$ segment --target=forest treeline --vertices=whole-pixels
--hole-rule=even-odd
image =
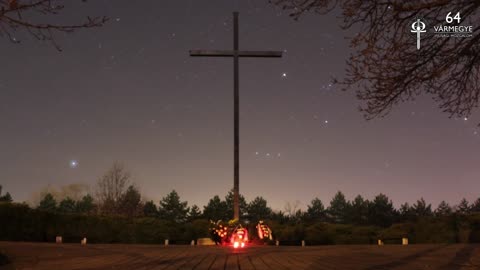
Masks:
[[[183,201],[175,190],[167,194],[157,203],[151,200],[144,201],[139,190],[130,180],[130,175],[121,163],[116,163],[98,180],[95,193],[70,196],[66,195],[60,201],[55,194],[43,193],[38,204],[31,207],[25,204],[13,204],[10,194],[0,195],[0,219],[5,221],[0,240],[16,240],[47,241],[60,232],[72,235],[71,239],[80,239],[88,234],[97,242],[130,242],[151,243],[160,242],[167,238],[187,242],[193,237],[207,237],[209,220],[230,220],[233,215],[233,191],[228,192],[224,199],[216,194],[202,209],[196,205],[189,206],[187,201]],[[274,211],[269,207],[266,199],[259,196],[248,202],[240,195],[240,205],[241,221],[253,228],[258,221],[262,220],[270,224],[277,240],[288,241],[298,241],[306,239],[313,243],[333,244],[338,243],[372,243],[378,238],[394,239],[409,236],[413,241],[422,242],[477,242],[480,238],[480,198],[471,204],[464,198],[454,208],[443,200],[435,209],[422,198],[412,204],[404,203],[397,209],[386,195],[379,194],[370,200],[358,195],[352,200],[347,200],[342,192],[338,191],[329,202],[328,207],[318,198],[312,199],[305,212],[298,208],[298,204],[288,204],[283,211]],[[125,233],[134,235],[119,237]],[[22,236],[27,231],[31,236]],[[103,231],[104,237],[97,230]]]
[[[259,196],[249,202],[240,194],[240,206],[241,220],[246,220],[255,223],[261,220],[271,220],[282,223],[300,223],[323,222],[338,224],[369,225],[381,227],[388,227],[395,223],[415,221],[421,218],[430,217],[445,217],[453,214],[466,215],[480,213],[480,198],[470,204],[466,199],[462,199],[458,205],[452,207],[447,202],[443,201],[434,209],[422,197],[413,204],[405,203],[397,209],[386,195],[382,194],[377,195],[372,200],[364,199],[360,194],[350,201],[339,190],[332,198],[327,206],[318,198],[314,198],[307,207],[306,211],[298,209],[298,205],[287,204],[284,210],[275,211],[270,208],[266,199]],[[202,209],[196,205],[189,206],[187,201],[183,201],[174,189],[160,200],[158,204],[151,200],[143,201],[140,192],[133,186],[128,186],[124,192],[120,192],[117,199],[107,199],[103,201],[98,200],[89,194],[84,195],[81,199],[77,200],[67,197],[57,202],[53,195],[47,192],[35,209],[48,212],[63,214],[82,214],[104,216],[114,216],[131,218],[140,217],[151,217],[178,223],[182,223],[198,219],[204,219],[216,221],[220,220],[229,221],[233,215],[233,191],[229,192],[223,199],[216,194]]]

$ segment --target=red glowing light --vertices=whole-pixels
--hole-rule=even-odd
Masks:
[[[233,247],[236,248],[240,247],[239,246],[239,242],[234,242],[234,243]],[[243,244],[243,243],[242,242],[242,244]]]

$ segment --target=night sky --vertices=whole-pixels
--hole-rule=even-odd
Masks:
[[[385,118],[366,121],[358,110],[360,103],[353,92],[343,92],[332,83],[332,77],[342,78],[350,51],[347,31],[341,30],[335,14],[325,15],[310,14],[295,22],[288,14],[264,1],[186,0],[142,0],[135,3],[129,0],[96,0],[83,4],[77,3],[56,20],[64,23],[81,21],[86,16],[107,15],[111,20],[102,28],[82,30],[68,35],[58,34],[56,39],[64,52],[59,52],[49,44],[36,41],[26,35],[19,34],[22,44],[13,44],[4,38],[0,44],[1,56],[0,99],[0,184],[18,201],[30,200],[32,193],[49,185],[58,186],[74,183],[85,183],[94,186],[96,181],[116,160],[122,161],[131,172],[135,182],[147,199],[159,200],[174,188],[185,201],[203,206],[215,195],[223,197],[233,186],[233,60],[226,58],[190,58],[189,49],[232,49],[232,10],[240,11],[240,50],[285,50],[284,57],[277,59],[240,59],[240,191],[248,201],[259,195],[265,197],[272,208],[282,210],[287,202],[299,201],[304,209],[315,196],[327,204],[337,190],[342,190],[350,200],[358,193],[369,199],[379,193],[387,194],[397,207],[405,201],[412,203],[421,197],[436,207],[441,200],[456,204],[464,197],[472,201],[480,196],[480,167],[478,161],[480,134],[478,113],[468,118],[450,118],[439,110],[429,96],[420,97],[414,102],[400,104]]]

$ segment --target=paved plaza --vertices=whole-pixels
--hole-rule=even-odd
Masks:
[[[372,245],[296,247],[277,246],[253,246],[243,249],[235,249],[227,247],[207,246],[188,246],[134,245],[118,244],[104,245],[56,244],[36,243],[0,242],[0,251],[9,257],[14,263],[0,268],[1,269],[40,269],[44,270],[83,269],[142,269],[146,270],[169,269],[235,269],[239,270],[254,269],[361,269],[369,270],[380,269],[443,269],[447,270],[464,269],[480,269],[480,245],[411,245],[405,246],[395,245],[376,246]]]

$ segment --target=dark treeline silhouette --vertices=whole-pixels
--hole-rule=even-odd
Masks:
[[[314,198],[305,211],[298,209],[298,205],[288,205],[284,211],[273,211],[263,197],[257,197],[248,202],[241,196],[241,219],[255,238],[255,226],[261,219],[272,228],[274,240],[280,240],[282,244],[298,244],[304,239],[309,245],[322,244],[373,244],[378,239],[398,239],[408,236],[410,243],[463,243],[480,241],[480,199],[471,204],[465,199],[452,208],[443,200],[435,210],[422,198],[411,205],[404,203],[398,210],[394,207],[391,200],[384,194],[380,194],[369,200],[359,195],[349,202],[340,190],[333,197],[327,206],[318,198]],[[53,241],[56,235],[64,235],[66,240],[74,242],[87,236],[92,243],[163,243],[164,239],[170,239],[172,243],[188,243],[192,240],[208,236],[209,220],[219,220],[228,221],[232,216],[232,190],[223,198],[215,196],[201,209],[195,205],[189,206],[187,201],[183,201],[174,189],[157,203],[153,201],[142,202],[140,192],[130,185],[119,198],[114,213],[110,209],[105,213],[105,207],[88,194],[76,201],[68,197],[57,202],[52,194],[46,194],[35,210],[24,204],[6,202],[0,203],[0,219],[7,221],[0,224],[0,240],[41,241]]]
[[[26,204],[13,203],[10,194],[2,195],[0,190],[0,220],[5,221],[0,223],[0,240],[41,241],[53,241],[58,234],[64,235],[67,241],[78,241],[87,235],[93,243],[109,243],[113,242],[134,243],[162,243],[164,239],[170,239],[174,243],[189,243],[193,239],[208,237],[209,220],[228,222],[233,216],[233,191],[229,191],[224,198],[214,195],[203,208],[196,205],[189,205],[174,189],[157,202],[143,199],[139,190],[133,183],[130,174],[121,163],[116,162],[97,182],[96,189],[91,193],[44,193],[39,203],[31,207]],[[422,198],[412,204],[404,203],[397,210],[386,194],[379,194],[370,200],[358,195],[352,200],[348,200],[342,192],[338,191],[326,205],[320,198],[313,198],[305,210],[299,209],[299,202],[286,204],[284,211],[275,211],[270,208],[266,199],[260,196],[256,197],[249,202],[240,194],[240,220],[255,236],[255,226],[261,219],[272,228],[274,239],[298,244],[301,239],[311,244],[362,244],[375,243],[377,239],[396,239],[407,236],[412,243],[453,243],[480,242],[480,198],[472,203],[463,198],[456,206],[451,206],[443,200],[435,209]]]
[[[458,205],[452,207],[447,202],[443,201],[434,209],[422,197],[411,205],[407,203],[402,204],[399,209],[395,208],[391,200],[384,194],[377,195],[372,200],[364,199],[361,195],[357,195],[352,201],[347,200],[342,192],[338,191],[326,207],[320,198],[314,198],[307,207],[306,212],[299,209],[284,211],[273,211],[268,205],[267,200],[262,197],[257,197],[248,203],[244,197],[240,195],[240,207],[241,219],[255,223],[261,220],[270,220],[282,223],[308,223],[323,222],[337,224],[370,225],[381,227],[388,227],[395,223],[400,223],[414,221],[424,217],[442,217],[457,214],[469,215],[476,212],[480,213],[480,198],[470,204],[465,198],[460,201]],[[87,194],[79,202],[67,197],[58,203],[51,194],[46,194],[37,207],[40,210],[66,214],[73,213],[97,215],[109,215],[129,217],[151,217],[178,223],[184,223],[199,219],[219,220],[228,221],[233,217],[233,191],[229,192],[222,200],[217,194],[203,207],[203,211],[196,205],[188,206],[188,201],[182,201],[178,193],[174,190],[161,199],[158,204],[153,201],[142,202],[140,192],[132,184],[120,195],[117,202],[113,203],[109,200],[104,201],[103,204],[97,204],[91,195]]]

